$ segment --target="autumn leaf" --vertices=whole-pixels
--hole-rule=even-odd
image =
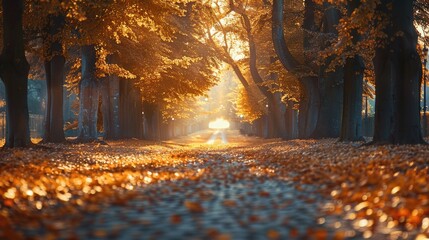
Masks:
[[[195,213],[200,213],[204,212],[204,209],[200,203],[192,201],[186,200],[184,203],[185,206],[190,212]]]

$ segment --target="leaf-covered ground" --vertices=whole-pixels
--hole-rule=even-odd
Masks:
[[[311,140],[271,141],[240,136],[231,130],[228,134],[229,144],[205,144],[211,133],[205,132],[171,142],[121,141],[108,142],[108,145],[86,144],[43,145],[44,148],[0,150],[0,239],[360,239],[364,238],[381,239],[429,239],[429,146],[367,146],[339,143],[334,140]]]

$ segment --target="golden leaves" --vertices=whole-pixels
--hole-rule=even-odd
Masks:
[[[425,146],[354,146],[350,144],[337,143],[332,140],[326,140],[315,142],[308,140],[293,140],[289,142],[269,144],[245,151],[247,156],[259,160],[262,164],[258,164],[258,168],[272,167],[276,176],[282,176],[296,172],[293,179],[297,182],[325,187],[320,189],[320,193],[333,198],[332,202],[327,203],[324,208],[328,215],[337,215],[351,222],[353,227],[365,237],[369,238],[379,233],[375,226],[382,226],[389,230],[384,234],[393,236],[397,234],[405,236],[411,232],[415,233],[428,231],[429,221],[426,217],[429,213],[429,204],[428,185],[429,179],[428,170],[429,148]],[[346,232],[340,232],[337,238],[342,239],[351,234]],[[298,185],[296,189],[301,189],[303,185]],[[325,219],[318,224],[326,224]],[[264,149],[271,148],[270,152]],[[402,226],[405,230],[399,231]],[[332,226],[336,228],[336,223]]]

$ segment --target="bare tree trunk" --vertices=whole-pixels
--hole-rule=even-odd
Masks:
[[[299,78],[301,85],[301,97],[299,111],[299,120],[298,133],[299,138],[307,138],[311,136],[315,128],[318,118],[319,104],[320,106],[319,93],[317,87],[318,81],[317,77],[308,76]],[[272,21],[272,36],[275,50],[280,61],[286,70],[293,73],[297,70],[300,64],[294,57],[289,50],[285,40],[283,27],[284,17],[284,0],[273,0]],[[309,31],[314,30],[314,3],[311,1],[305,1],[306,7],[305,6],[304,28]],[[304,48],[307,49],[311,46],[309,39],[308,33],[304,39]]]
[[[327,68],[332,58],[328,58],[324,66],[321,67],[319,75],[319,91],[320,103],[317,123],[316,128],[312,136],[315,138],[332,138],[339,137],[341,122],[341,116],[343,92],[343,71],[342,67],[338,67],[333,71],[328,71]],[[325,10],[324,15],[323,32],[327,34],[337,34],[336,25],[338,24],[340,17],[340,11],[331,5],[325,3],[324,6]]]
[[[117,76],[109,76],[101,80],[102,100],[103,125],[104,133],[103,139],[107,140],[118,139],[120,138],[119,108],[119,80]]]
[[[344,68],[344,85],[343,108],[342,122],[340,136],[340,141],[363,141],[362,122],[362,104],[363,82],[364,65],[363,60],[358,54],[353,57],[347,59]],[[348,13],[349,17],[357,7],[361,4],[361,0],[349,0],[348,5]],[[356,29],[353,29],[351,35],[353,37],[352,41],[354,45],[361,39]]]
[[[388,39],[384,47],[377,49],[374,61],[376,80],[375,128],[374,133],[373,143],[378,144],[417,144],[424,143],[421,132],[419,102],[420,92],[420,81],[422,74],[420,57],[416,50],[417,40],[417,33],[413,23],[413,1],[404,1],[382,0],[381,11],[387,14],[389,18],[389,24],[384,30]]]
[[[82,59],[82,78],[79,84],[79,88],[80,92],[79,97],[80,108],[78,125],[79,129],[78,140],[83,142],[92,141],[98,140],[97,121],[97,117],[99,101],[99,87],[100,83],[96,76],[96,50],[94,45],[87,45],[81,47]]]
[[[25,57],[23,34],[22,19],[24,4],[22,0],[2,0],[3,12],[3,49],[0,58],[0,76],[5,84],[6,95],[7,133],[5,147],[26,147],[30,145],[29,118],[27,98],[27,93],[29,65]]]
[[[346,60],[346,63],[344,69],[345,70],[344,81],[343,113],[340,137],[340,141],[363,141],[362,124],[362,104],[363,82],[363,72],[364,68],[362,60],[358,55],[354,57]]]
[[[339,136],[341,123],[342,98],[343,96],[343,75],[341,70],[336,70],[338,71],[329,73],[324,77],[319,77],[318,87],[320,102],[317,121],[316,127],[311,137],[318,138],[335,138]]]
[[[45,60],[45,67],[47,90],[47,100],[45,120],[45,131],[43,139],[46,142],[65,142],[64,130],[63,109],[63,88],[65,76],[65,57],[63,56],[62,43],[60,39],[57,35],[60,34],[65,22],[64,16],[60,14],[58,15],[48,15],[49,20],[45,40],[48,46],[47,53],[47,60]]]
[[[318,117],[318,111],[320,103],[319,100],[320,100],[318,86],[318,81],[317,77],[306,77],[301,79],[302,87],[302,94],[299,109],[298,133],[299,137],[304,139],[310,137],[315,130]]]
[[[136,138],[140,139],[143,138],[143,122],[142,109],[143,111],[142,102],[141,91],[134,86],[134,82],[129,80],[121,79],[120,82],[120,95],[119,114],[121,138]]]

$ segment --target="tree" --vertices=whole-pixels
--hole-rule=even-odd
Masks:
[[[343,96],[343,70],[342,66],[338,66],[332,69],[329,68],[329,64],[333,59],[333,57],[329,57],[322,60],[323,61],[319,69],[318,80],[319,102],[318,117],[315,129],[311,136],[315,138],[332,138],[339,137],[341,125],[341,111]],[[340,11],[334,6],[325,2],[323,4],[322,33],[327,39],[321,43],[321,47],[325,48],[329,47],[331,38],[335,38],[338,34],[336,27],[339,22],[340,16]]]
[[[373,143],[406,144],[414,144],[423,143],[420,122],[419,97],[420,97],[421,62],[419,55],[416,50],[417,44],[417,33],[413,23],[414,17],[413,5],[414,1],[404,1],[382,0],[378,9],[381,16],[385,17],[387,22],[383,27],[382,31],[386,37],[383,44],[376,49],[374,60],[376,88],[375,123],[375,129]]]
[[[78,123],[79,128],[78,139],[81,141],[93,141],[98,139],[97,122],[97,117],[99,101],[99,80],[96,75],[96,56],[97,54],[95,45],[91,44],[92,45],[81,46],[82,66],[82,77],[79,83],[79,94],[80,104],[79,119]]]
[[[29,129],[29,119],[27,97],[27,92],[29,65],[26,59],[25,54],[23,35],[23,24],[22,15],[23,17],[24,4],[23,0],[2,0],[3,12],[3,49],[0,58],[0,76],[4,83],[6,91],[7,117],[7,133],[5,147],[28,147],[31,143]]]
[[[237,3],[236,4],[233,0],[229,0],[229,7],[241,17],[243,27],[245,30],[247,38],[249,55],[249,65],[250,73],[254,82],[258,87],[262,94],[266,97],[267,101],[268,109],[268,116],[270,120],[270,126],[272,126],[272,130],[270,132],[270,137],[279,137],[285,139],[291,139],[290,133],[286,132],[284,105],[281,101],[280,96],[273,94],[266,85],[263,85],[264,81],[258,69],[257,62],[257,53],[256,44],[251,22],[247,13],[244,7],[241,2]]]
[[[375,129],[373,143],[378,144],[410,144],[423,143],[421,132],[419,106],[421,70],[420,55],[416,52],[418,35],[414,24],[420,24],[425,30],[428,9],[428,5],[422,1],[403,1],[383,0],[366,2],[354,1],[348,1],[348,14],[342,18],[338,27],[339,31],[339,37],[333,44],[330,51],[338,55],[333,62],[335,66],[345,65],[349,72],[346,76],[354,80],[353,85],[348,85],[349,97],[354,103],[355,108],[347,110],[349,115],[358,115],[360,94],[352,94],[360,91],[360,77],[362,73],[362,67],[361,60],[363,60],[366,69],[370,70],[374,69],[376,102],[375,111]],[[350,132],[357,130],[351,125],[346,123],[342,125],[352,127],[347,136],[353,137]],[[342,1],[333,1],[338,7],[342,5]],[[353,121],[354,126],[358,126],[358,121]],[[414,22],[414,14],[418,18]],[[344,121],[351,120],[346,117]],[[351,106],[348,102],[347,106]]]
[[[362,103],[363,85],[364,67],[363,57],[357,53],[347,59],[344,66],[344,85],[343,108],[342,122],[341,126],[340,141],[359,141],[363,140],[362,125]],[[350,18],[362,2],[359,0],[349,0],[347,8],[348,18]],[[360,38],[360,36],[356,28],[351,30],[352,44],[354,49]],[[348,28],[347,31],[351,31]]]
[[[320,99],[318,87],[318,79],[315,73],[318,71],[316,66],[311,64],[314,60],[309,55],[311,54],[302,54],[307,65],[301,64],[291,52],[285,39],[284,26],[284,0],[273,0],[272,11],[272,36],[275,49],[280,61],[286,70],[296,74],[301,84],[301,96],[299,109],[300,113],[299,118],[299,138],[307,138],[312,135],[317,123],[319,111]],[[310,0],[305,1],[303,28],[306,32],[303,39],[303,52],[315,52],[311,49],[314,48],[312,40],[313,36],[312,33],[317,32],[318,28],[316,25],[316,6],[314,2]],[[307,72],[307,74],[302,74],[302,72]]]
[[[63,51],[62,35],[65,23],[65,17],[63,12],[57,11],[56,13],[48,15],[47,25],[45,29],[44,38],[45,43],[44,44],[46,50],[44,68],[45,66],[45,71],[47,91],[47,98],[44,133],[44,137],[43,138],[44,142],[64,142],[65,140],[64,134],[63,107],[63,91],[65,76],[65,62],[66,60]]]

